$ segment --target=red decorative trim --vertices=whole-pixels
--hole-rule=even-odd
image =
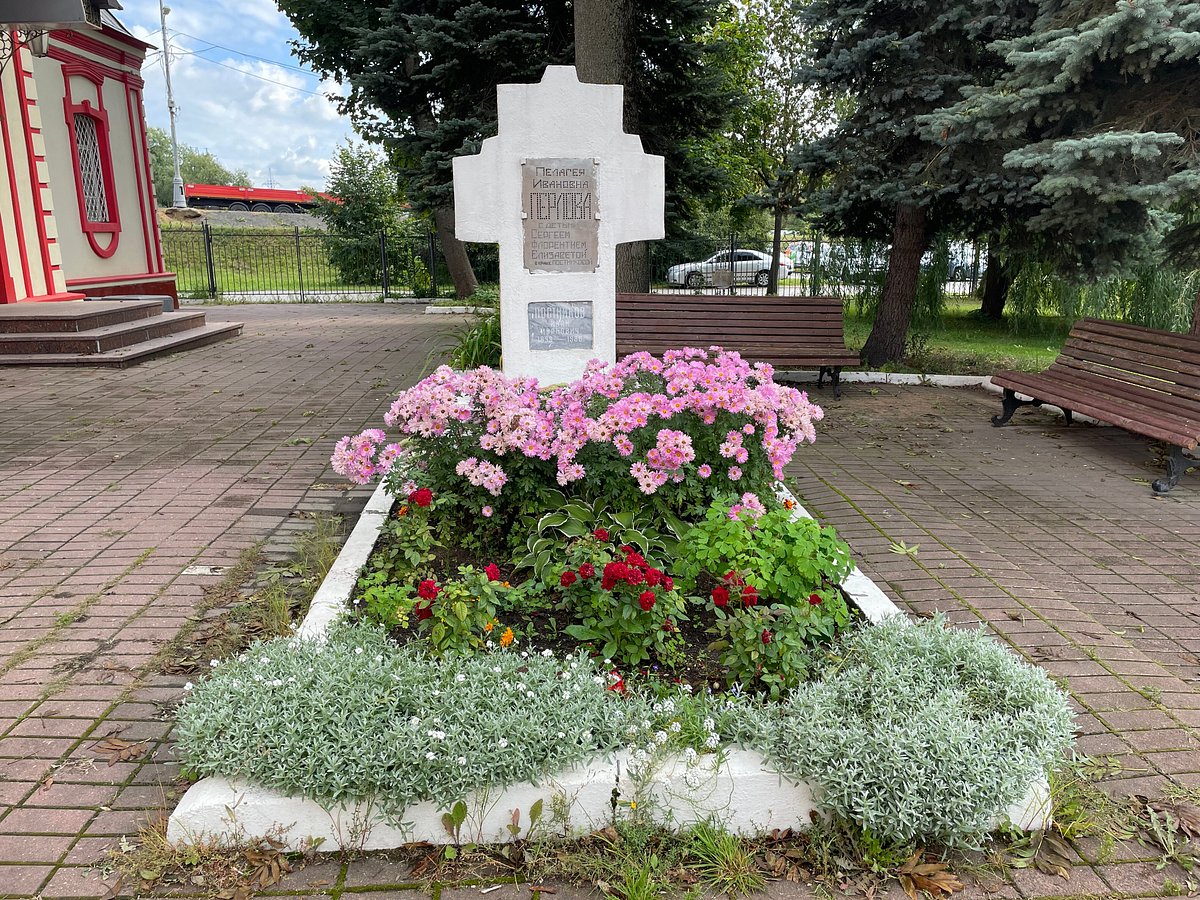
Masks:
[[[71,148],[77,198],[81,227],[93,252],[101,258],[111,258],[117,251],[121,232],[120,211],[115,190],[115,181],[109,139],[109,117],[104,107],[103,94],[104,73],[93,64],[73,63],[62,66],[65,93],[64,100],[64,115]],[[75,122],[76,115],[84,115],[93,119],[95,124],[105,199],[109,217],[108,222],[92,222],[88,218]],[[96,84],[98,107],[93,107],[89,99],[75,104],[70,81],[74,77],[82,77]],[[110,242],[103,247],[97,238],[102,234],[110,234]]]
[[[36,216],[36,222],[43,265],[43,276],[46,289],[54,290],[53,270],[48,243],[45,217],[46,213],[42,200],[42,189],[45,185],[37,174],[38,158],[34,150],[34,130],[31,125],[29,111],[31,105],[36,106],[35,102],[29,100],[25,74],[16,76],[17,93],[21,108],[21,121],[24,131],[30,170],[30,179]],[[14,53],[19,53],[22,44],[18,42],[14,47]]]
[[[141,280],[134,279],[124,281],[120,284],[101,284],[103,279],[69,283],[73,289],[83,291],[90,297],[100,297],[117,295],[138,294],[166,295],[175,299],[175,308],[179,308],[175,275],[165,272],[166,278],[149,276]]]
[[[13,152],[7,123],[9,119],[5,106],[3,91],[0,88],[0,130],[3,134],[4,155],[7,166],[8,180],[11,187],[10,199],[14,217],[14,223],[22,272],[25,296],[31,296],[33,292],[19,193]]]
[[[28,297],[18,302],[29,302],[33,303],[71,301],[85,299],[85,295],[80,293],[68,292],[42,295]]]
[[[155,263],[150,232],[150,216],[147,209],[145,188],[142,168],[138,164],[140,145],[139,136],[140,132],[139,121],[134,105],[134,88],[126,87],[126,94],[129,128],[132,145],[132,159],[134,163],[134,174],[138,190],[139,212],[143,227],[144,241],[148,271],[155,269]]]
[[[152,279],[157,282],[170,280],[173,284],[176,278],[176,273],[163,271],[140,274],[131,274],[67,279],[66,283],[69,288],[81,288],[91,286],[108,284],[125,285],[138,283],[140,279]]]
[[[94,72],[102,74],[106,77],[135,87],[141,90],[144,86],[144,80],[135,72],[112,67],[64,48],[52,45],[48,53],[48,57],[66,65],[72,65],[89,68]]]
[[[140,70],[146,51],[154,46],[106,27],[102,34],[134,48],[138,51],[133,53],[111,45],[86,32],[71,30],[56,30],[50,33],[52,38],[62,43],[111,61],[134,70]]]

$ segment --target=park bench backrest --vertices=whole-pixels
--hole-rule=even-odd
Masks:
[[[718,345],[741,352],[750,359],[785,366],[789,361],[799,365],[815,364],[818,359],[828,359],[828,365],[856,365],[858,355],[844,346],[843,303],[839,297],[784,297],[676,294],[618,294],[616,307],[618,356],[641,350],[656,353],[683,345],[699,347]]]
[[[1082,319],[1074,325],[1059,357],[1045,373],[1071,378],[1099,379],[1105,392],[1119,399],[1138,403],[1150,409],[1195,420],[1200,428],[1200,338],[1131,325],[1094,319]]]

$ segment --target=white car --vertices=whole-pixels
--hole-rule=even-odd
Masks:
[[[733,257],[732,264],[734,283],[768,285],[771,256],[756,250],[738,249],[717,253],[702,262],[681,263],[670,268],[667,273],[667,283],[676,286],[686,286],[693,289],[714,284],[714,273],[720,271],[729,272],[731,252]],[[791,275],[792,269],[791,262],[785,258],[779,262],[779,279],[783,280]]]

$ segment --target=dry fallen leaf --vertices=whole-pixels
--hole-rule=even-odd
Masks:
[[[963,889],[964,885],[949,869],[948,864],[941,862],[921,863],[924,851],[919,848],[915,854],[900,867],[897,873],[901,885],[907,895],[913,900],[918,900],[918,892],[924,892],[935,898],[950,894]]]
[[[272,886],[281,880],[283,876],[291,871],[290,862],[275,846],[270,846],[265,849],[249,850],[245,851],[243,855],[253,868],[249,879],[251,885],[260,889]]]
[[[149,745],[144,741],[132,742],[113,737],[108,737],[92,746],[92,749],[107,758],[108,765],[112,766],[118,762],[128,762],[140,758],[148,751]]]
[[[1178,800],[1160,799],[1147,803],[1148,808],[1156,812],[1169,816],[1176,824],[1176,828],[1190,838],[1200,836],[1200,807]]]

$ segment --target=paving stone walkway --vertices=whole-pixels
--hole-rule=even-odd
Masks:
[[[107,849],[171,807],[179,785],[169,740],[170,716],[186,678],[148,672],[157,651],[191,621],[219,576],[182,574],[189,565],[229,566],[259,540],[282,558],[302,525],[294,513],[357,510],[367,492],[347,489],[326,465],[332,440],[379,420],[392,394],[431,368],[458,322],[391,305],[211,307],[209,319],[246,322],[241,339],[120,371],[31,369],[0,373],[0,897],[102,897],[114,880],[102,864]],[[1166,499],[1153,498],[1147,483],[1159,473],[1146,442],[1114,429],[1062,425],[1047,412],[1020,411],[1016,426],[994,430],[987,420],[1000,404],[982,391],[847,385],[841,402],[821,394],[829,412],[816,445],[799,452],[792,471],[805,503],[848,538],[863,569],[917,615],[942,610],[956,623],[980,621],[1069,686],[1078,705],[1082,751],[1119,761],[1113,791],[1158,794],[1169,780],[1200,788],[1200,478],[1193,473]],[[1027,871],[972,887],[965,897],[1161,896],[1165,879],[1184,880],[1177,869],[1158,871],[1138,845],[1124,845],[1102,862],[1086,843],[1089,860],[1066,881]],[[327,858],[289,876],[271,891],[296,896],[418,900],[430,890],[410,887],[407,868],[378,854],[347,863]],[[145,755],[113,763],[97,745],[109,738],[148,744]],[[433,887],[434,900],[469,900],[480,889]],[[804,887],[780,882],[768,891],[777,900],[811,896]],[[526,900],[529,888],[513,886],[485,895],[492,900]],[[554,900],[595,895],[560,884]]]

